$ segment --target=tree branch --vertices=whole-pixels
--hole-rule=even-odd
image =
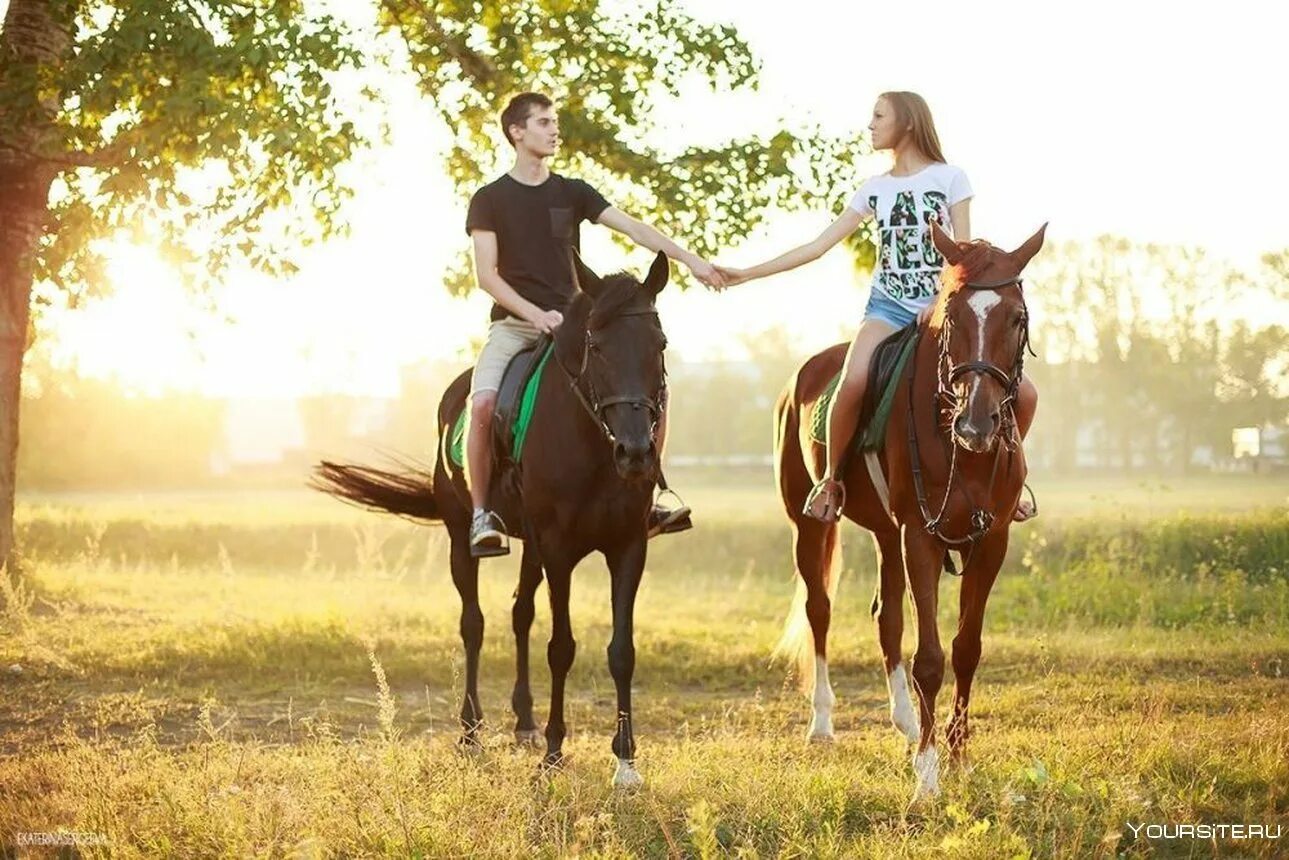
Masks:
[[[450,36],[440,25],[437,17],[432,9],[417,3],[411,13],[419,12],[418,16],[427,30],[440,40],[440,47],[457,62],[462,71],[480,84],[486,84],[494,80],[497,74],[497,69],[489,59],[471,49],[461,41]],[[395,21],[402,21],[404,11],[408,11],[406,5],[396,0],[382,0],[382,4]],[[415,51],[406,30],[402,31],[409,48]]]
[[[123,144],[111,144],[91,152],[82,150],[66,151],[55,156],[44,159],[65,169],[71,169],[83,167],[102,169],[122,165],[127,159],[129,148]]]

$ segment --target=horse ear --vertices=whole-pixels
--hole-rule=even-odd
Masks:
[[[1022,270],[1043,246],[1045,233],[1048,223],[1044,223],[1037,231],[1018,248],[1009,255],[1018,266],[1018,270]]]
[[[556,356],[562,366],[569,368],[581,367],[586,347],[587,325],[594,302],[590,296],[584,293],[577,293],[564,312],[562,322],[555,331],[555,346]]]
[[[600,277],[587,267],[581,258],[577,248],[569,245],[570,265],[575,290],[579,292],[585,292],[595,295],[602,284]]]
[[[669,260],[665,253],[659,250],[642,286],[656,296],[667,284],[669,277]]]
[[[961,261],[963,253],[957,244],[943,229],[936,220],[932,220],[930,224],[932,239],[935,247],[943,257],[948,265],[955,265]]]

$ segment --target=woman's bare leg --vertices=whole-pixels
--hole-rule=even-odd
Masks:
[[[823,481],[837,479],[842,458],[857,428],[867,382],[870,360],[878,344],[896,330],[894,326],[880,320],[870,318],[863,321],[848,350],[842,373],[842,378],[829,409],[828,423],[827,468]],[[826,492],[812,493],[806,513],[820,519],[837,519],[841,512],[833,507],[840,504],[839,499]]]

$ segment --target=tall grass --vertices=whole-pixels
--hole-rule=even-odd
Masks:
[[[539,774],[536,754],[509,746],[514,651],[508,615],[517,560],[485,563],[479,592],[488,626],[480,672],[486,736],[482,756],[456,753],[462,670],[457,599],[449,581],[442,532],[391,521],[273,510],[258,518],[40,508],[23,514],[29,577],[0,581],[5,609],[0,625],[0,856],[21,855],[16,834],[64,829],[103,837],[76,849],[84,856],[424,856],[697,856],[895,857],[1282,856],[1289,839],[1289,524],[1282,509],[1172,512],[1165,516],[1045,516],[1017,530],[986,618],[985,653],[973,694],[972,770],[948,775],[941,801],[915,815],[905,813],[912,782],[906,748],[890,727],[868,598],[877,576],[867,538],[848,530],[829,646],[839,742],[828,749],[804,744],[808,707],[768,658],[793,592],[787,533],[771,503],[756,508],[738,488],[708,494],[696,531],[654,542],[636,616],[635,727],[646,788],[625,797],[610,789],[613,686],[603,650],[610,636],[608,578],[599,559],[588,560],[575,578],[572,612],[579,653],[569,683],[569,765],[557,775]],[[1127,825],[1170,822],[1282,824],[1281,840],[1151,841]],[[530,661],[539,721],[546,716],[548,611],[540,598]],[[955,629],[957,580],[941,584],[941,632],[947,649]],[[951,663],[939,706],[944,719],[952,686]]]

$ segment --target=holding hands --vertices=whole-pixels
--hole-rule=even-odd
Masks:
[[[686,264],[694,276],[706,286],[719,291],[727,286],[722,272],[716,267],[699,257],[695,257]]]
[[[717,271],[720,272],[724,279],[724,286],[727,287],[735,286],[753,279],[753,277],[746,269],[724,266],[716,266]]]

